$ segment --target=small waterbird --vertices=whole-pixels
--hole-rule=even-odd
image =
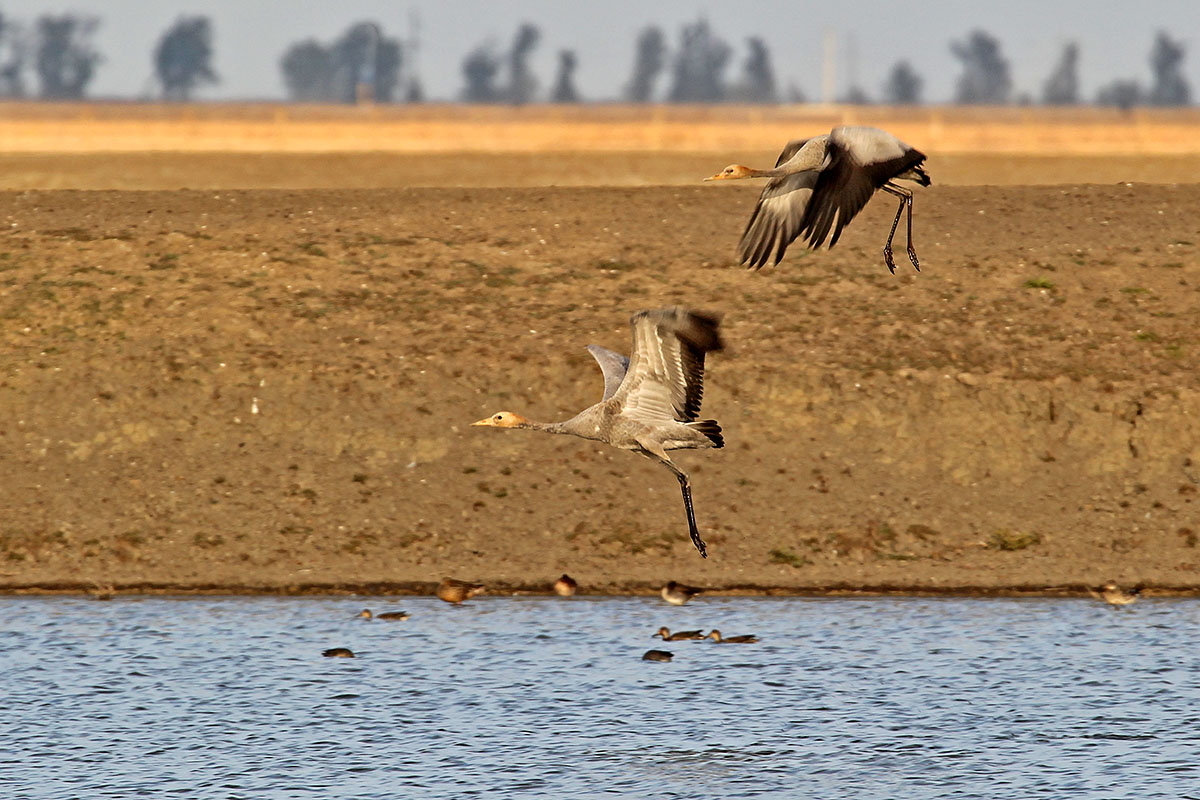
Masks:
[[[560,596],[573,596],[577,590],[577,582],[565,573],[554,582],[553,588],[556,594]]]
[[[642,657],[642,660],[650,661],[667,662],[671,661],[673,657],[673,653],[666,651],[654,649],[646,651]]]
[[[912,191],[894,182],[903,179],[927,187],[932,182],[922,166],[926,156],[882,129],[859,126],[841,126],[824,135],[790,141],[780,155],[774,169],[760,170],[734,163],[705,181],[769,177],[739,243],[739,260],[757,270],[771,260],[778,265],[789,245],[798,237],[807,239],[809,248],[819,248],[833,230],[828,246],[835,246],[843,230],[879,189],[901,199],[883,251],[886,266],[894,274],[892,242],[901,214],[907,209],[907,254],[916,270],[921,269],[912,241]]]
[[[484,592],[486,587],[482,584],[477,584],[444,577],[438,586],[435,593],[438,598],[446,602],[454,604],[460,604],[464,601]]]
[[[662,587],[660,593],[663,600],[672,605],[684,605],[696,595],[704,591],[703,589],[678,583],[675,581],[671,581]]]
[[[674,463],[668,454],[670,450],[720,448],[725,444],[717,421],[697,419],[702,403],[705,353],[721,350],[723,346],[718,332],[719,320],[715,315],[675,307],[659,310],[640,311],[632,316],[633,347],[630,358],[594,344],[587,347],[602,369],[605,385],[602,400],[563,422],[536,422],[509,411],[501,411],[472,425],[508,429],[529,429],[598,441],[645,456],[668,468],[678,481],[683,498],[691,540],[701,557],[706,557],[706,546],[696,525],[689,476]]]
[[[321,654],[325,657],[348,658],[354,658],[355,654],[350,649],[342,647],[325,649]]]
[[[409,619],[409,614],[403,611],[397,612],[386,612],[378,614],[373,614],[369,609],[365,609],[358,615],[362,618],[368,620],[403,621]]]
[[[1115,583],[1110,582],[1102,586],[1099,591],[1088,590],[1092,596],[1103,601],[1112,606],[1116,607],[1130,605],[1137,601],[1142,591],[1142,587],[1135,587],[1130,590],[1124,590]]]
[[[701,630],[682,631],[671,633],[667,627],[663,626],[656,633],[652,634],[652,638],[656,636],[661,636],[664,641],[703,640],[705,637]]]
[[[754,635],[740,635],[727,637],[723,637],[718,629],[713,629],[707,637],[712,639],[718,643],[758,643],[758,638]]]

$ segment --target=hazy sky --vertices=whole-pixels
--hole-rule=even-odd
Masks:
[[[355,21],[377,20],[389,36],[406,36],[412,14],[420,19],[422,47],[418,67],[429,98],[454,99],[462,88],[461,59],[475,44],[490,39],[505,48],[521,20],[536,23],[544,34],[532,63],[544,92],[552,81],[558,48],[574,48],[580,56],[576,82],[585,99],[615,98],[630,75],[635,35],[645,24],[660,24],[673,44],[683,23],[704,15],[718,34],[736,47],[728,78],[740,73],[746,36],[760,35],[768,42],[781,88],[794,81],[810,99],[819,99],[823,33],[830,29],[839,35],[839,92],[852,74],[871,96],[878,97],[885,74],[897,60],[908,59],[925,81],[925,100],[935,102],[949,100],[959,68],[948,47],[978,26],[998,37],[1011,66],[1016,91],[1037,96],[1064,43],[1073,39],[1081,44],[1080,74],[1085,98],[1113,78],[1134,78],[1149,83],[1148,54],[1157,28],[1185,41],[1189,51],[1185,64],[1194,99],[1200,100],[1200,0],[1151,0],[1105,3],[1088,0],[1009,0],[983,3],[964,0],[917,0],[905,3],[874,0],[751,0],[710,2],[623,0],[584,2],[580,0],[343,0],[329,4],[275,0],[0,0],[0,12],[25,23],[44,13],[87,12],[103,18],[95,42],[105,58],[89,91],[92,96],[138,97],[153,91],[151,53],[162,32],[181,14],[210,15],[215,27],[215,65],[222,83],[198,95],[205,98],[284,98],[278,62],[288,44],[311,36],[327,42]]]

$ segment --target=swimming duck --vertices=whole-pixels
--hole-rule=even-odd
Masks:
[[[663,626],[656,633],[652,634],[652,638],[655,636],[661,636],[664,641],[701,640],[706,638],[701,630],[680,631],[672,634],[667,627]]]
[[[409,619],[409,614],[403,611],[397,612],[386,612],[378,614],[374,614],[368,609],[364,609],[359,615],[362,619],[370,620],[374,619],[381,620],[388,620],[403,621]]]
[[[436,590],[436,596],[443,601],[454,604],[459,604],[468,599],[484,592],[485,588],[483,584],[476,584],[445,577],[438,586]]]
[[[756,643],[759,641],[756,635],[740,635],[727,637],[723,637],[718,629],[713,629],[710,633],[707,638],[710,638],[719,643]]]
[[[350,658],[355,658],[354,654],[350,649],[342,647],[325,649],[321,654],[325,657]]]
[[[564,573],[561,577],[556,580],[553,587],[556,594],[560,596],[573,596],[577,590],[577,582],[568,575]]]
[[[683,605],[689,601],[692,597],[704,591],[703,589],[680,584],[674,581],[671,581],[663,586],[660,593],[663,599],[670,604],[675,605]]]
[[[673,657],[673,653],[666,651],[652,649],[647,651],[642,657],[642,660],[650,661],[667,662],[671,661]]]
[[[1138,599],[1142,589],[1141,587],[1135,587],[1128,591],[1121,589],[1116,583],[1110,582],[1101,587],[1099,592],[1091,591],[1092,595],[1113,606],[1123,606],[1132,604]]]

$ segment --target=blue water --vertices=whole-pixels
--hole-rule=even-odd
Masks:
[[[162,599],[0,598],[0,796],[7,798],[586,798],[602,796],[638,798],[1200,798],[1200,602],[1149,600],[1119,611],[1085,600],[886,599],[706,599],[678,609],[651,598],[480,598],[458,608],[427,598],[268,598]],[[661,625],[759,634],[760,644],[661,643],[650,634]],[[410,611],[408,622],[368,622],[354,617],[363,608]],[[640,660],[651,646],[676,653],[671,664]],[[322,649],[349,646],[355,659],[322,658]]]

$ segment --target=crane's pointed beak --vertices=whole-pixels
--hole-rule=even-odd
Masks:
[[[490,417],[488,418],[482,419],[475,422],[471,423],[471,426],[495,426],[494,420]]]
[[[712,176],[701,179],[705,182],[723,179],[723,174],[719,173]]]

